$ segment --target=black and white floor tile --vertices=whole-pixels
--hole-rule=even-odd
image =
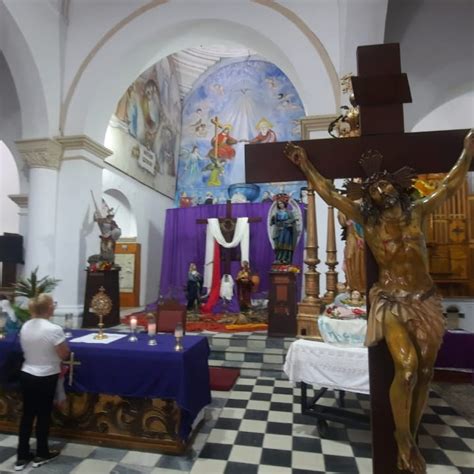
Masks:
[[[255,379],[247,378],[239,379],[196,461],[190,474],[222,473],[227,474],[302,474],[336,472],[367,474],[371,472],[371,442],[369,430],[353,429],[337,424],[330,424],[329,433],[325,439],[319,438],[314,419],[300,414],[300,390],[286,381],[260,377]],[[432,393],[420,433],[419,442],[428,465],[428,474],[474,473],[474,427],[450,408],[444,400]],[[368,396],[346,393],[346,406],[357,411],[366,411],[369,407]],[[328,391],[319,403],[331,405],[336,403],[334,393]]]
[[[250,474],[371,473],[370,431],[347,428],[342,425],[330,424],[328,438],[320,439],[313,419],[300,414],[300,390],[287,381],[263,377],[255,378],[241,377],[231,392],[213,392],[213,402],[206,410],[205,420],[185,456],[173,456],[91,446],[54,440],[55,445],[62,448],[62,455],[51,463],[36,469],[29,467],[22,472],[61,474],[65,473],[84,474]],[[428,465],[428,474],[474,473],[474,426],[456,413],[443,399],[432,393],[420,433],[419,442]],[[0,435],[0,473],[13,472],[17,440],[15,435]],[[346,393],[346,406],[359,411],[369,409],[368,396]],[[328,391],[320,403],[331,405],[335,403],[334,393]]]

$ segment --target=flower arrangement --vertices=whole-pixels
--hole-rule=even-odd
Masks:
[[[107,271],[112,269],[113,265],[111,262],[105,261],[100,261],[95,263],[91,263],[88,268],[91,272],[103,271]]]
[[[326,308],[325,313],[328,317],[335,319],[345,319],[343,320],[359,318],[367,319],[367,313],[364,309],[358,308],[349,308],[341,306],[331,305]]]
[[[417,194],[418,194],[419,199],[420,198],[424,197],[432,193],[436,188],[434,185],[426,181],[421,179],[416,179],[412,186]]]
[[[285,272],[296,273],[300,273],[301,269],[298,266],[290,264],[273,264],[271,270],[271,271],[276,272]]]

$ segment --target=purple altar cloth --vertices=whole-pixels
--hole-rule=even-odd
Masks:
[[[185,302],[184,288],[186,284],[189,264],[193,262],[197,264],[198,270],[202,275],[205,255],[206,224],[198,224],[196,219],[221,218],[225,217],[226,205],[206,205],[187,208],[175,208],[166,210],[166,217],[163,250],[163,259],[160,283],[160,294],[166,297],[170,294],[180,301]],[[241,203],[232,205],[232,217],[261,217],[261,222],[250,223],[250,252],[249,257],[251,269],[260,275],[260,284],[258,292],[269,292],[269,271],[274,260],[274,253],[269,240],[267,228],[267,218],[271,203]],[[293,264],[302,268],[304,244],[302,235],[294,253]],[[231,274],[234,280],[240,268],[240,262],[232,262]],[[301,290],[301,273],[297,276],[298,294]]]
[[[172,335],[158,334],[156,346],[147,346],[148,335],[144,333],[137,333],[138,341],[134,343],[128,342],[128,336],[108,344],[93,344],[67,341],[80,364],[74,368],[73,384],[70,388],[66,383],[66,389],[75,392],[101,393],[129,397],[174,399],[182,411],[182,415],[179,434],[182,439],[186,440],[191,431],[193,421],[202,408],[211,402],[208,361],[209,347],[207,339],[201,336],[185,336],[183,340],[184,352],[174,352],[175,339]],[[19,343],[13,334],[0,344],[0,370],[3,365],[6,354],[15,348],[19,351]],[[83,330],[73,330],[73,339],[91,332]]]
[[[450,368],[470,370],[474,370],[474,333],[463,331],[446,331],[443,342],[439,351],[435,365],[436,368]]]

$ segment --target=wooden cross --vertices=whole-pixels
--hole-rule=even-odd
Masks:
[[[227,242],[231,242],[234,234],[235,224],[236,226],[237,219],[232,217],[232,204],[230,200],[226,200],[226,213],[224,218],[220,218],[218,219],[223,236]],[[225,249],[224,247],[222,254],[222,259],[224,263],[223,268],[223,274],[231,274],[231,263],[233,259],[232,256],[232,249]],[[261,222],[261,217],[251,217],[253,218],[248,218],[248,222],[251,223]],[[195,221],[199,224],[207,224],[207,219],[198,219]]]
[[[404,133],[403,103],[412,102],[406,75],[401,73],[400,53],[398,43],[358,47],[357,52],[358,76],[352,78],[354,94],[360,109],[361,136],[356,138],[305,140],[296,143],[305,148],[310,160],[322,175],[329,179],[361,177],[362,173],[359,161],[363,153],[371,149],[380,151],[383,155],[383,167],[392,172],[407,164],[421,174],[431,172],[446,172],[450,170],[463,148],[463,140],[468,130],[460,130],[414,133]],[[369,365],[373,458],[373,474],[398,473],[396,466],[397,450],[393,434],[394,428],[389,397],[389,390],[394,374],[392,361],[384,340],[376,346],[369,348]],[[285,142],[245,146],[246,172],[246,182],[251,183],[306,180],[304,174],[284,156]],[[367,275],[368,289],[377,279],[377,265],[368,250]]]
[[[75,354],[76,353],[72,352],[70,354],[70,358],[67,360],[62,362],[63,365],[69,366],[68,383],[69,386],[71,386],[73,381],[74,367],[75,366],[81,365],[81,362],[75,360]]]

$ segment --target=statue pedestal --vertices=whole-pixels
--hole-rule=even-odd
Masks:
[[[85,298],[82,327],[85,328],[97,327],[100,318],[94,313],[90,311],[90,306],[93,296],[97,293],[102,286],[106,293],[112,301],[112,309],[110,313],[103,318],[104,327],[111,327],[120,324],[120,314],[119,269],[104,271],[87,271]]]
[[[285,337],[294,337],[296,334],[297,292],[296,279],[296,274],[292,272],[270,272],[270,287],[268,309],[268,336]]]

